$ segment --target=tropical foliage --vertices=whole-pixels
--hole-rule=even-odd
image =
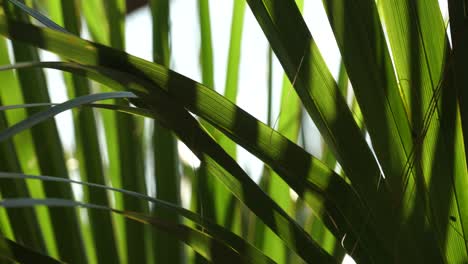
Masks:
[[[37,1],[2,0],[0,10],[1,101],[0,124],[0,259],[13,262],[130,263],[203,263],[207,261],[226,263],[340,263],[347,253],[358,263],[468,263],[468,172],[467,168],[468,110],[468,78],[466,72],[468,57],[468,2],[461,0],[448,0],[450,24],[444,20],[437,1],[385,0],[322,0],[342,58],[339,78],[334,79],[301,14],[303,0],[234,0],[225,90],[223,96],[214,90],[212,35],[208,0],[199,0],[201,84],[170,69],[171,45],[169,0],[150,0],[153,35],[153,63],[124,52],[126,4],[123,0]],[[267,125],[236,105],[244,15],[248,7],[253,14],[272,47],[269,61],[271,70],[274,52],[285,72],[278,118],[273,116],[272,80],[269,84]],[[62,103],[51,102],[44,68],[62,71],[70,100]],[[62,143],[53,116],[72,109],[75,147],[71,153]],[[260,183],[255,183],[238,162],[237,146],[241,146],[265,163]],[[303,146],[312,135],[305,125],[303,116],[311,117],[323,139],[322,156],[315,157]],[[177,141],[187,145],[201,162],[197,168],[179,158]],[[38,48],[58,54],[60,61],[40,61]],[[80,38],[82,23],[88,28],[92,41]],[[181,193],[191,192],[191,201],[188,206],[181,203]]]

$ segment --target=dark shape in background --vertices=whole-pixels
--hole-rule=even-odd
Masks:
[[[149,3],[148,2],[147,0],[126,0],[127,14],[128,14],[141,7]]]

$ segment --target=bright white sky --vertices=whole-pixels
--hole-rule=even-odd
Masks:
[[[258,119],[266,123],[267,117],[267,55],[268,43],[262,31],[248,7],[247,6],[244,24],[239,82],[238,105]],[[172,0],[171,5],[171,27],[172,49],[171,68],[176,71],[197,81],[201,81],[201,75],[199,63],[199,49],[200,43],[197,0]],[[210,0],[210,13],[214,54],[215,88],[218,92],[223,93],[225,82],[230,34],[233,0],[226,0],[220,1]],[[304,0],[304,18],[332,74],[337,78],[340,59],[340,55],[325,13],[321,0]],[[150,13],[148,8],[143,8],[128,17],[126,30],[127,36],[127,51],[132,54],[150,60],[152,46]],[[259,177],[262,169],[260,161],[243,149],[239,148],[239,162],[256,181]],[[274,98],[273,120],[277,117],[283,76],[281,66],[275,58],[274,71]],[[320,156],[320,140],[317,130],[310,120],[305,124],[311,133],[308,139],[307,150],[316,156]],[[439,0],[445,18],[447,13],[446,1]],[[181,153],[187,153],[186,148],[181,147]]]
[[[265,37],[248,6],[245,14],[241,59],[238,101],[238,105],[261,121],[266,122],[267,106],[267,42]],[[201,76],[199,64],[199,48],[200,44],[197,0],[171,0],[171,23],[172,51],[171,68],[176,71],[197,81],[201,81]],[[214,53],[215,88],[218,92],[223,93],[226,73],[233,0],[210,0],[212,34]],[[323,8],[321,0],[305,0],[304,11],[305,20],[327,64],[336,77],[340,60],[339,52]],[[152,44],[150,11],[146,8],[141,8],[128,17],[126,27],[126,38],[127,52],[151,61]],[[61,102],[67,99],[60,72],[55,71],[48,71],[50,87],[55,91],[51,94],[53,102]],[[239,154],[240,163],[255,180],[259,178],[262,167],[258,160],[241,148]],[[71,125],[71,113],[67,112],[55,117],[60,124],[64,124],[59,126],[62,139],[69,148],[73,147]],[[279,99],[283,76],[280,64],[275,60],[274,69],[274,102],[273,121],[278,114]],[[318,136],[309,136],[309,143],[306,148],[313,154],[320,155],[320,142]],[[446,0],[439,0],[445,19],[448,15]],[[43,60],[49,60],[57,58],[48,53],[43,53]],[[188,155],[187,148],[181,147],[185,159]],[[346,258],[344,263],[354,263],[350,258]]]

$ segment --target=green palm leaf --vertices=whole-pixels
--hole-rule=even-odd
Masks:
[[[222,70],[213,63],[218,55],[218,44],[219,18],[226,15],[208,0],[198,0],[191,10],[176,1],[156,0],[54,1],[4,0],[0,9],[0,34],[12,40],[13,46],[2,40],[0,47],[0,82],[4,85],[0,93],[0,142],[0,258],[13,261],[55,261],[46,255],[69,262],[203,263],[207,262],[250,263],[341,263],[346,252],[358,263],[464,263],[468,261],[468,246],[466,242],[468,169],[466,154],[466,77],[464,73],[467,5],[461,0],[448,0],[448,24],[440,15],[445,2],[394,0],[383,1],[357,0],[352,2],[323,0],[323,8],[302,16],[302,1],[282,0],[233,0],[231,32],[228,53],[224,96],[214,90],[214,80]],[[268,122],[264,124],[236,105],[242,63],[268,63]],[[170,49],[180,38],[179,20],[198,16],[200,33],[183,44],[192,49],[199,42],[201,84],[170,69],[181,62]],[[142,16],[146,9],[151,13],[152,23],[153,35],[141,36],[137,41],[153,40],[153,63],[125,53],[125,12],[133,12],[128,21]],[[243,24],[251,19],[251,11],[270,44],[268,62],[253,61],[243,49],[256,25]],[[323,59],[314,27],[329,30],[322,23],[329,23],[341,56],[339,69]],[[63,71],[70,101],[50,103],[43,68]],[[71,141],[76,148],[65,147],[58,136],[54,115],[73,109],[75,137]],[[236,152],[237,144],[264,162],[263,174],[258,185],[250,177],[251,166],[241,169],[243,157]],[[184,142],[201,162],[199,167],[178,151],[177,140]],[[62,62],[40,62],[37,47],[60,55]],[[285,73],[282,92],[277,94],[277,80],[273,50]],[[91,36],[98,44],[82,39],[81,28],[83,18]],[[327,20],[306,25],[307,15],[323,17]],[[320,138],[309,127],[309,116],[317,127]],[[256,71],[249,74],[261,79],[263,72]],[[149,7],[134,11],[134,5]],[[28,21],[32,16],[40,25]],[[307,152],[320,153],[317,158]],[[18,62],[11,65],[10,56]],[[72,130],[60,127],[61,132]]]

